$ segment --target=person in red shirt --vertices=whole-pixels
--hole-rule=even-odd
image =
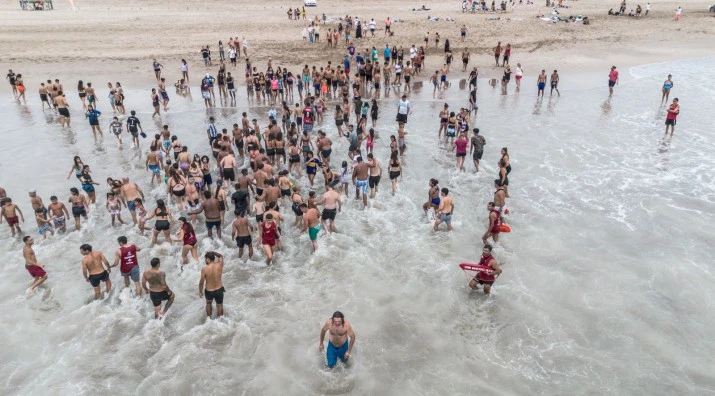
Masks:
[[[276,243],[276,239],[280,237],[280,231],[278,230],[276,222],[273,219],[273,215],[269,213],[265,215],[265,219],[261,225],[261,241],[264,251],[266,255],[266,265],[270,265],[272,261]]]
[[[483,290],[485,294],[489,294],[492,286],[496,279],[495,275],[499,275],[502,271],[492,254],[492,246],[487,244],[483,248],[482,256],[480,258],[479,265],[491,267],[494,270],[488,271],[479,271],[476,275],[469,283],[469,287],[473,290],[478,290],[480,285],[483,285]]]
[[[141,296],[142,290],[140,283],[141,274],[137,258],[137,252],[141,250],[140,248],[133,244],[129,245],[126,236],[120,236],[117,240],[120,246],[120,247],[116,252],[113,267],[119,265],[120,267],[120,272],[124,280],[125,287],[130,287],[130,278],[134,283],[136,292],[136,296]]]
[[[613,87],[618,84],[618,79],[619,73],[616,69],[616,66],[612,66],[609,75],[609,96],[612,96],[613,92]]]
[[[665,122],[666,127],[665,132],[666,136],[670,126],[670,134],[672,138],[674,132],[674,128],[676,124],[676,119],[679,113],[679,109],[678,98],[674,98],[672,103],[667,110],[667,114]]]
[[[498,236],[500,232],[500,211],[495,209],[495,205],[493,201],[488,203],[489,219],[489,224],[487,230],[483,236],[482,240],[485,246],[487,245],[487,241],[490,236],[496,244],[498,240]]]
[[[183,244],[182,249],[182,266],[188,263],[188,253],[191,252],[193,258],[196,263],[198,263],[198,253],[197,238],[193,226],[189,223],[185,217],[180,217],[179,219],[181,226],[176,239],[172,240],[175,242],[180,242]]]

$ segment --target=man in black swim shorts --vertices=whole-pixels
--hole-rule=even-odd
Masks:
[[[155,309],[155,318],[162,318],[173,303],[175,296],[166,283],[166,274],[160,270],[160,258],[152,258],[151,263],[151,268],[147,270],[143,273],[141,282],[144,290],[149,293],[153,305]],[[161,305],[163,301],[167,301],[162,312],[161,309]]]

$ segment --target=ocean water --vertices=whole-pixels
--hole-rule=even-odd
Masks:
[[[412,93],[405,175],[394,197],[386,180],[366,211],[350,196],[336,223],[339,233],[319,239],[320,249],[313,255],[307,236],[284,224],[286,248],[268,269],[259,254],[252,260],[239,260],[233,241],[201,239],[200,255],[213,248],[227,255],[224,277],[226,318],[207,321],[197,291],[200,267],[192,264],[180,271],[180,245],[163,244],[149,249],[149,241],[129,226],[111,228],[104,206],[105,178],[128,176],[143,188],[150,203],[165,195],[163,188],[151,187],[143,164],[149,141],[142,140],[142,149],[120,148],[107,129],[112,113],[105,100],[101,105],[105,139],[95,143],[72,89],[68,95],[74,116],[72,129],[60,129],[53,112],[40,110],[30,77],[30,106],[17,105],[7,94],[0,101],[4,145],[0,145],[0,184],[27,215],[24,229],[36,237],[35,251],[50,277],[34,296],[24,295],[30,279],[22,267],[21,240],[10,238],[6,225],[0,226],[1,389],[8,395],[45,394],[278,395],[347,394],[404,395],[539,394],[630,395],[715,394],[715,344],[713,223],[715,219],[715,139],[711,133],[715,85],[709,77],[715,57],[642,66],[622,71],[622,82],[609,100],[605,76],[561,75],[561,96],[536,100],[535,78],[524,78],[521,93],[515,95],[512,81],[508,96],[480,81],[478,126],[487,140],[480,174],[456,172],[452,153],[437,142],[438,112],[445,101],[453,108],[466,104],[467,93],[456,84],[435,100],[426,84]],[[177,298],[165,321],[154,320],[150,301],[132,297],[116,272],[111,273],[115,289],[105,301],[92,301],[92,291],[81,275],[79,244],[89,243],[112,259],[119,234],[144,248],[139,254],[141,268],[147,268],[151,257],[159,257]],[[230,128],[244,110],[265,122],[267,107],[248,104],[240,88],[238,106],[205,110],[196,92],[192,100],[171,95],[171,110],[153,122],[148,89],[127,89],[126,109],[136,109],[147,133],[167,123],[192,152],[207,153],[204,124],[210,114],[217,118],[217,126]],[[511,153],[510,222],[513,232],[503,237],[493,252],[504,271],[489,297],[468,291],[467,280],[456,264],[478,259],[500,151],[506,145]],[[26,191],[34,187],[47,204],[51,194],[65,201],[77,179],[66,180],[74,154],[82,157],[99,183],[97,204],[81,231],[39,240]],[[349,367],[327,371],[317,344],[321,324],[336,310],[343,311],[358,335]],[[430,177],[451,190],[455,200],[454,232],[434,232],[421,211]],[[672,97],[680,97],[681,113],[674,138],[663,140],[665,108],[660,106],[660,87],[667,74],[675,76]],[[394,115],[398,94],[382,99],[378,130],[383,138],[396,133]],[[330,112],[322,126],[334,140],[333,161],[345,159],[348,143],[337,138]],[[377,140],[375,155],[386,164],[389,151],[388,142]],[[298,183],[307,191],[307,179]],[[201,224],[198,236],[207,236]]]

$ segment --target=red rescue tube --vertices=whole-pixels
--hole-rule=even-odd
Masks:
[[[493,267],[471,263],[463,263],[459,264],[459,266],[462,270],[466,271],[481,272],[489,274],[494,273],[495,273],[495,271]]]
[[[511,227],[507,224],[500,224],[500,232],[503,233],[507,233],[511,232]]]

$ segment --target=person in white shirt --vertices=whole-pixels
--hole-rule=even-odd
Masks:
[[[411,105],[405,94],[404,94],[398,104],[398,113],[396,119],[398,123],[405,124],[407,121],[407,117],[411,111]]]
[[[651,9],[651,3],[649,2],[648,4],[647,2],[645,15],[646,17]]]

